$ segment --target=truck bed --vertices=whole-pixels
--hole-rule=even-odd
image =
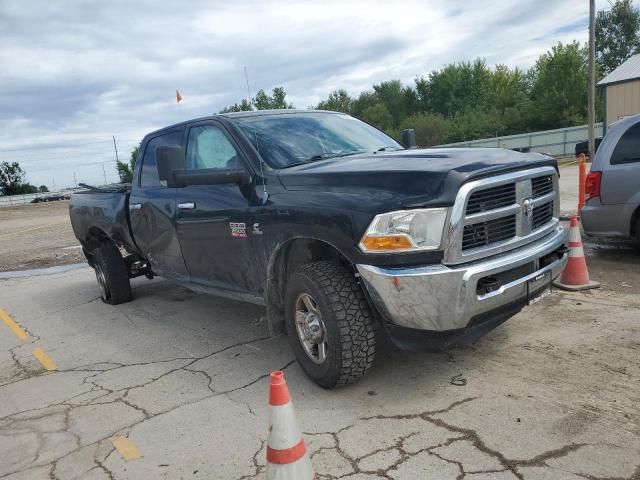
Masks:
[[[128,201],[131,190],[131,185],[115,185],[103,187],[95,187],[73,194],[70,201],[69,210],[71,223],[76,236],[84,246],[87,246],[92,232],[101,232],[100,235],[105,235],[117,244],[125,246],[128,250],[135,251],[135,245],[130,229],[128,211]]]

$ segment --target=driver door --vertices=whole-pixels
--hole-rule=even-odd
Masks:
[[[259,289],[252,240],[249,230],[252,218],[250,203],[252,186],[243,187],[235,183],[209,185],[190,185],[176,190],[176,226],[183,255],[192,282],[218,289],[243,293],[256,293]],[[214,121],[189,125],[187,133],[186,169],[191,171],[216,169],[222,171],[240,168],[247,168],[239,150],[221,125]]]

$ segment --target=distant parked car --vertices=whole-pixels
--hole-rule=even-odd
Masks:
[[[37,197],[33,199],[30,203],[38,203],[56,201],[64,200],[68,200],[70,197],[70,195],[56,194],[52,195],[51,195],[44,197]]]
[[[577,157],[581,154],[585,154],[585,156],[589,157],[588,142],[589,141],[584,141],[582,142],[576,143],[575,148],[575,156]],[[601,137],[597,138],[595,138],[595,152],[597,152],[600,145],[602,141]]]
[[[586,181],[585,189],[586,204],[581,213],[582,223],[586,234],[597,236],[612,236],[634,238],[640,245],[640,114],[616,122],[611,125],[596,154]]]

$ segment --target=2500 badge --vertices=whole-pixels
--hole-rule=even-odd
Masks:
[[[239,223],[231,222],[230,224],[231,236],[235,238],[247,238],[246,225],[245,223]]]

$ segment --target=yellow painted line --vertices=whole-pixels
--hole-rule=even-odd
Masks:
[[[111,439],[113,445],[118,451],[123,458],[128,461],[137,459],[142,456],[139,450],[128,438],[124,437],[115,437]]]
[[[58,369],[54,361],[40,348],[35,348],[32,353],[40,362],[46,370],[53,371]]]
[[[570,161],[572,162],[565,163],[560,165],[560,168],[568,167],[569,166],[573,166],[579,164],[579,161]]]
[[[28,339],[28,335],[4,310],[0,309],[0,318],[12,331],[20,340],[25,341]]]

